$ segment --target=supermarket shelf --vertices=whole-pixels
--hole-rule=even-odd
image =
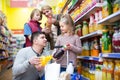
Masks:
[[[80,80],[89,80],[91,79],[84,77],[82,74],[81,77],[82,79]]]
[[[64,10],[68,5],[71,1],[72,0],[67,0],[67,1],[61,11],[62,14]]]
[[[2,40],[0,40],[0,42],[2,42],[6,44],[8,43]]]
[[[111,25],[113,21],[114,22],[120,20],[120,11],[119,11],[115,13],[114,13],[107,17],[99,21],[98,20],[98,24]]]
[[[102,32],[103,31],[99,30],[98,31],[88,34],[84,36],[80,37],[80,39],[89,38],[97,36],[102,34]]]
[[[107,54],[109,53],[105,54],[107,53],[101,55],[103,56],[101,57],[106,58],[113,58],[120,59],[120,53],[111,53]]]
[[[74,11],[75,8],[81,4],[82,0],[76,0],[75,4],[69,7],[71,8],[68,9],[68,13],[72,13],[70,12]]]
[[[1,51],[5,51],[7,49],[4,49],[0,48]]]
[[[102,58],[101,57],[97,57],[87,56],[77,56],[78,59],[91,60],[98,61],[102,61]]]
[[[81,21],[85,19],[89,18],[89,17],[93,12],[94,14],[96,10],[102,7],[102,3],[96,3],[93,7],[88,10],[86,10],[88,11],[83,14],[81,12],[75,19],[74,23],[76,23],[80,20]]]

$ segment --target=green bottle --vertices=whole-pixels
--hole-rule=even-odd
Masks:
[[[101,41],[102,43],[102,53],[111,53],[112,52],[112,48],[111,50],[112,46],[111,43],[112,45],[111,41],[112,41],[109,35],[109,32],[107,26],[104,26],[104,28],[102,37]]]

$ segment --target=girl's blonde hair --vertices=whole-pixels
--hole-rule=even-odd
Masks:
[[[69,25],[69,34],[74,34],[75,33],[75,29],[74,22],[70,15],[69,14],[65,14],[61,16],[60,22],[63,22],[67,25]]]
[[[33,9],[30,15],[30,19],[32,19],[35,13],[35,12],[39,11],[40,15],[40,21],[42,18],[42,11],[41,11],[38,9]]]

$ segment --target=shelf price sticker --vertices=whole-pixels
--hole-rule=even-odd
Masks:
[[[103,54],[103,57],[108,57],[110,55],[106,54]]]

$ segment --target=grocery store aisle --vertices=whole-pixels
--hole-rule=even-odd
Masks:
[[[8,69],[0,76],[0,80],[12,80],[12,68]]]

